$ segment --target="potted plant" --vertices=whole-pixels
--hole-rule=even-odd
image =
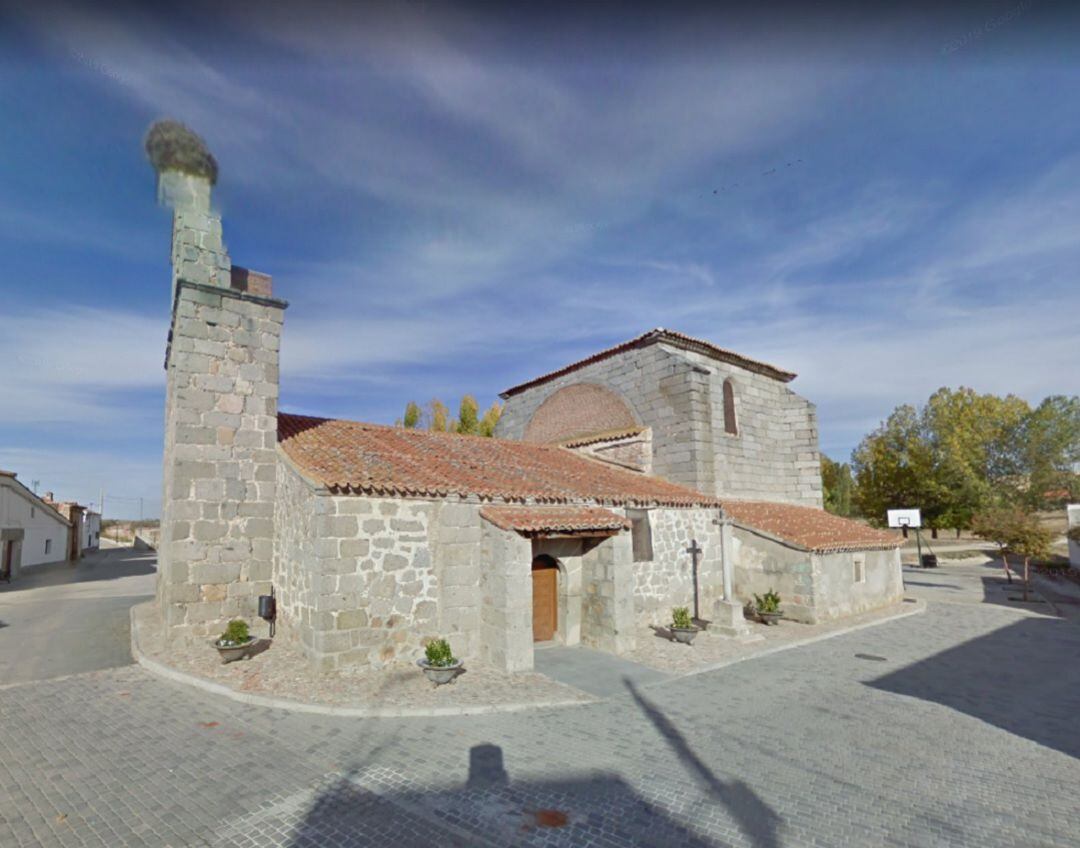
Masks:
[[[677,607],[672,609],[672,624],[668,627],[674,640],[687,645],[691,644],[700,629],[694,625],[688,607]]]
[[[781,600],[780,596],[771,589],[763,595],[755,595],[754,611],[758,619],[763,623],[767,625],[775,625],[783,616],[783,612],[779,609]]]
[[[248,651],[256,639],[250,635],[248,624],[243,619],[236,619],[229,622],[226,629],[213,644],[221,656],[223,664],[242,658]]]
[[[462,662],[454,657],[448,641],[444,639],[430,640],[425,649],[425,657],[417,661],[426,677],[436,686],[452,682],[459,672],[462,666]]]

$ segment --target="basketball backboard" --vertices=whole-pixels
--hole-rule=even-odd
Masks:
[[[917,528],[921,527],[921,514],[919,509],[891,509],[887,511],[888,526],[892,528],[899,528],[906,527]]]

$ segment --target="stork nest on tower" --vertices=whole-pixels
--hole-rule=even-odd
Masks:
[[[168,169],[191,175],[207,178],[212,185],[216,183],[218,172],[218,165],[202,138],[183,124],[175,120],[168,119],[155,122],[148,131],[145,140],[145,149],[152,165],[159,174]]]

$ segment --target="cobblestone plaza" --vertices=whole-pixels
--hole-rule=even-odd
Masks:
[[[1080,712],[1080,679],[1073,671],[1080,644],[1077,624],[1051,615],[1007,606],[992,569],[952,566],[933,572],[907,572],[908,593],[928,600],[927,612],[698,675],[653,683],[626,681],[625,692],[593,704],[502,715],[396,719],[343,719],[250,707],[160,680],[132,665],[0,688],[0,845],[203,846],[530,845],[837,846],[1073,846],[1080,840],[1080,742],[1074,720]]]

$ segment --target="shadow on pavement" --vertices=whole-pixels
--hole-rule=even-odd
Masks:
[[[392,844],[397,848],[428,846],[575,846],[595,843],[613,846],[676,845],[686,848],[715,848],[713,844],[671,819],[664,811],[645,799],[617,775],[605,773],[553,780],[512,781],[505,767],[501,746],[481,743],[470,750],[468,775],[463,785],[435,791],[395,790],[405,782],[398,776],[387,778],[388,792],[378,785],[379,781],[354,772],[321,791],[292,832],[290,848],[325,848],[349,845]],[[281,821],[271,826],[280,833]],[[375,786],[374,791],[361,783]]]
[[[867,683],[872,688],[941,704],[1070,756],[1080,758],[1080,734],[1076,733],[1075,717],[1080,714],[1080,677],[1073,668],[1063,667],[1063,659],[1080,657],[1080,628],[1066,621],[1047,617],[1028,617]]]
[[[325,848],[350,845],[392,844],[397,848],[428,846],[575,846],[594,843],[610,846],[679,846],[683,848],[716,848],[728,842],[706,838],[678,821],[616,774],[603,772],[545,780],[513,780],[507,770],[501,746],[480,743],[469,750],[468,773],[463,784],[436,790],[411,789],[408,775],[389,768],[356,769],[321,789],[306,810],[293,818],[287,809],[280,817],[262,814],[247,835],[257,843],[263,838],[289,834],[289,848]],[[661,710],[641,695],[631,679],[623,681],[634,701],[714,803],[724,807],[755,848],[780,848],[778,831],[784,820],[743,781],[719,779]],[[690,822],[696,817],[692,809],[686,813]]]
[[[681,762],[693,772],[701,785],[715,800],[724,806],[757,848],[776,848],[780,845],[778,831],[783,819],[745,783],[738,780],[725,781],[720,779],[698,755],[674,725],[657,707],[641,696],[632,682],[626,679],[626,685],[632,697],[642,711],[677,754]]]

